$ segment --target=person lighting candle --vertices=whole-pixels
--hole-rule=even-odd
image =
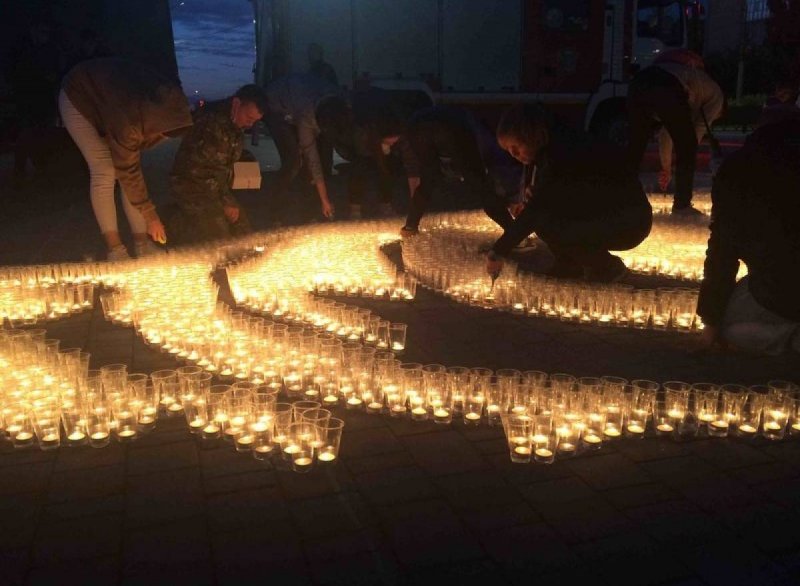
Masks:
[[[503,258],[517,244],[534,232],[547,244],[555,258],[555,263],[549,272],[550,276],[606,282],[612,282],[624,276],[627,270],[621,258],[610,254],[609,250],[628,250],[640,244],[649,234],[652,224],[652,210],[636,174],[625,162],[624,153],[610,145],[594,140],[587,134],[567,128],[556,121],[541,104],[516,105],[505,112],[497,128],[497,138],[500,146],[525,166],[523,187],[528,200],[522,212],[494,244],[487,257],[486,271],[495,278],[503,267]]]

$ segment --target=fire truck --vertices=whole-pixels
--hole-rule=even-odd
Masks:
[[[567,120],[618,141],[625,130],[625,99],[629,78],[665,50],[687,47],[689,19],[701,9],[697,0],[391,0],[254,0],[257,46],[256,81],[263,83],[274,77],[308,69],[307,50],[311,42],[320,45],[343,86],[356,89],[373,86],[408,94],[425,95],[433,103],[462,105],[476,111],[488,124],[494,124],[504,107],[517,102],[542,101]]]

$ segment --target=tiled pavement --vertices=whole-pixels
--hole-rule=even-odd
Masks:
[[[130,445],[114,444],[100,451],[87,448],[16,452],[6,443],[0,444],[0,581],[1,585],[40,584],[246,585],[251,584],[604,584],[759,585],[800,583],[800,446],[795,440],[779,443],[700,439],[682,444],[655,438],[619,441],[596,452],[546,466],[511,464],[501,429],[436,426],[342,411],[346,424],[339,465],[301,476],[238,454],[228,445],[201,445],[189,434],[182,419],[161,419],[157,431]],[[461,306],[422,290],[413,304],[350,300],[409,326],[407,361],[568,372],[578,375],[613,375],[669,380],[757,383],[773,378],[800,379],[800,366],[788,359],[692,354],[691,337],[679,334],[588,328],[544,320],[532,320]],[[173,366],[172,360],[145,347],[130,331],[106,323],[98,309],[48,326],[48,336],[91,351],[93,366],[126,361],[134,372]],[[38,252],[40,261],[68,258],[77,219],[61,220],[62,246]],[[47,233],[41,222],[18,231],[8,258],[31,258],[23,242]]]

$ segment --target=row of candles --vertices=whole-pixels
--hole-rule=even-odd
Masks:
[[[651,233],[641,244],[631,250],[615,252],[633,273],[662,276],[692,282],[702,280],[709,230],[706,222],[699,223],[690,219],[676,219],[671,216],[657,215],[654,219]],[[501,229],[480,211],[462,211],[427,215],[423,223],[423,234],[427,232],[440,248],[428,269],[433,270],[447,266],[447,254],[456,253],[457,258],[466,257],[478,264],[484,257],[477,252],[480,248],[500,236]],[[738,279],[747,274],[743,263],[739,269]]]
[[[6,321],[10,327],[30,326],[41,322],[59,319],[90,309],[94,303],[94,285],[90,283],[66,283],[18,284],[8,281],[0,281],[0,326]]]
[[[622,284],[607,285],[582,283],[548,278],[524,272],[517,273],[512,262],[494,284],[486,277],[483,260],[474,254],[474,247],[466,246],[460,234],[443,235],[441,230],[420,235],[403,244],[404,265],[425,285],[458,301],[489,309],[496,309],[533,317],[542,317],[583,324],[640,328],[669,329],[686,332],[703,330],[703,323],[695,313],[698,293],[696,289],[661,288],[656,290],[638,289]]]
[[[89,355],[77,349],[59,350],[58,340],[44,339],[44,330],[0,330],[0,433],[18,449],[36,446],[45,451],[63,446],[107,447],[113,438],[120,442],[131,442],[155,429],[159,416],[185,417],[189,430],[205,441],[223,438],[233,444],[237,452],[247,453],[262,461],[278,453],[297,472],[309,471],[316,462],[329,464],[337,461],[344,422],[336,418],[317,401],[278,402],[279,386],[239,381],[229,385],[214,385],[212,374],[197,366],[183,366],[173,370],[160,370],[151,374],[129,373],[125,364],[106,365],[97,370],[89,370]]]

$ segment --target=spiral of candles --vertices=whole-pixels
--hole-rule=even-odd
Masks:
[[[505,429],[513,461],[549,462],[621,437],[639,438],[648,433],[680,438],[703,434],[779,439],[800,431],[800,404],[794,384],[774,380],[764,387],[632,381],[611,377],[577,379],[569,375],[404,363],[397,358],[406,348],[406,327],[325,295],[380,297],[403,302],[414,298],[416,279],[451,294],[456,287],[464,288],[483,266],[469,239],[491,234],[493,228],[475,213],[431,215],[432,227],[403,245],[403,257],[413,274],[399,273],[383,252],[385,244],[397,240],[386,222],[363,222],[288,229],[255,235],[230,243],[130,262],[72,265],[41,277],[39,268],[6,269],[2,276],[16,288],[34,283],[90,285],[101,283],[107,290],[100,300],[107,320],[134,328],[148,345],[173,357],[181,367],[149,374],[128,373],[126,365],[107,365],[96,371],[89,370],[89,355],[79,349],[58,350],[58,341],[45,339],[45,330],[0,329],[0,424],[3,434],[19,448],[38,444],[44,450],[63,444],[102,447],[113,438],[128,442],[153,429],[160,416],[182,416],[199,441],[225,438],[239,451],[261,460],[277,454],[298,473],[337,459],[344,422],[332,416],[332,409],[357,410],[437,424],[494,425]],[[573,299],[556,310],[560,319],[603,323],[602,319],[635,326],[697,328],[691,295],[683,291],[637,292],[613,287],[590,292],[552,290],[547,299]],[[560,285],[509,272],[498,285],[495,305],[516,311],[517,293],[525,290],[524,313],[549,311],[543,302],[531,303],[531,293]],[[238,310],[218,302],[218,286],[210,273],[224,266]],[[659,262],[681,260],[666,254]],[[437,256],[435,250],[448,249],[447,255]]]

